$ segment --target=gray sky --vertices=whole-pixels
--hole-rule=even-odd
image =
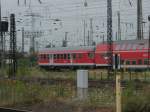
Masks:
[[[41,17],[35,17],[35,26],[34,30],[40,30],[44,32],[44,35],[36,40],[40,42],[39,43],[44,45],[49,43],[47,42],[52,42],[58,46],[62,43],[61,42],[63,38],[64,40],[65,32],[69,32],[68,35],[69,44],[70,46],[75,45],[79,45],[83,44],[83,20],[86,20],[87,26],[86,31],[90,30],[89,29],[89,22],[90,18],[93,18],[94,40],[99,43],[102,39],[101,40],[99,36],[103,34],[99,32],[104,32],[105,38],[106,40],[106,30],[107,22],[106,24],[107,14],[107,4],[107,0],[86,0],[87,1],[88,5],[85,9],[84,4],[84,0],[41,0],[42,4],[39,3],[38,0],[26,0],[27,2],[26,6],[25,7],[24,0],[20,0],[20,4],[18,7],[17,2],[19,0],[1,0],[2,2],[2,15],[5,16],[9,16],[10,13],[15,13],[16,15],[16,19],[19,20],[22,18],[23,23],[17,23],[17,29],[21,29],[22,26],[26,29],[24,30],[30,30],[31,28],[31,17],[29,17],[25,16],[31,12],[31,11],[34,13],[39,15]],[[117,12],[120,8],[121,14],[121,19],[122,39],[132,39],[136,38],[136,5],[137,7],[136,2],[138,0],[130,0],[132,4],[132,6],[131,7],[128,1],[129,0],[112,0],[113,4],[113,37],[115,40],[115,35],[117,31]],[[150,0],[143,0],[143,16],[145,21],[148,22],[147,20],[147,16],[150,15]],[[144,27],[145,37],[146,39],[148,36],[148,25],[147,23]],[[21,44],[21,32],[18,32],[18,46],[22,45]],[[57,18],[61,20],[61,22],[55,22],[55,25],[52,19],[56,19]],[[26,46],[29,46],[29,39],[26,39]],[[28,47],[26,47],[26,50],[28,50]],[[126,24],[126,23],[130,23],[131,24]]]

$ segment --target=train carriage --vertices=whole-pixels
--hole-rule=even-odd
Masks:
[[[125,40],[113,42],[113,64],[114,66],[116,61],[117,63],[119,68],[125,68],[140,69],[147,68],[149,66],[150,62],[149,63],[150,55],[150,54],[148,50],[149,45],[148,44],[148,40],[146,39],[144,40]],[[95,58],[96,66],[109,66],[108,61],[108,47],[107,43],[102,43],[98,45],[97,45],[95,53]]]
[[[95,59],[94,55],[95,51],[95,47],[90,46],[84,47],[86,46],[81,46],[77,47],[65,47],[51,48],[47,48],[40,51],[39,56],[39,62],[38,60],[39,66],[59,67],[85,67],[94,66],[95,64],[94,59]]]
[[[106,67],[110,66],[108,62],[108,46],[107,42],[106,42],[98,44],[95,48],[95,46],[88,46],[68,47],[62,47],[50,48],[46,48],[42,50],[40,50],[39,54],[39,58],[38,62],[39,66],[44,67],[83,67],[81,68],[88,67]],[[113,46],[112,44],[113,50],[113,58],[112,56],[113,62],[113,68],[121,68],[140,69],[144,69],[150,67],[149,65],[150,63],[150,54],[148,49],[149,47],[148,40],[146,39],[144,40],[125,40],[113,42]]]

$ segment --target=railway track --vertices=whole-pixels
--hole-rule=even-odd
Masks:
[[[76,84],[76,80],[62,79],[50,79],[44,78],[46,79],[42,78],[22,78],[8,79],[4,78],[6,79],[1,79],[3,80],[18,81],[23,81],[24,83],[33,84],[48,85],[66,85],[75,86]],[[89,87],[102,87],[106,86],[106,85],[111,87],[115,87],[116,81],[114,80],[89,80],[88,83],[89,83]],[[143,81],[137,80],[132,81],[138,86],[139,85],[146,84],[148,83]],[[128,81],[121,81],[121,86],[123,87],[127,87],[128,85]]]
[[[10,108],[6,108],[0,107],[0,112],[33,112],[31,111],[23,110],[19,110]]]

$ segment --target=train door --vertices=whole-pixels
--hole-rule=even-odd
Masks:
[[[70,55],[70,62],[72,66],[73,63],[73,58],[72,54],[68,54]]]
[[[114,54],[113,57],[113,69],[118,69],[118,71],[121,67],[120,62],[120,54]]]
[[[49,63],[50,65],[53,64],[53,54],[49,54]]]

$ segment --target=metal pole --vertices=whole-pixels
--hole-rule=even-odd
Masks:
[[[2,30],[1,27],[2,29],[1,24],[1,0],[0,1],[0,37],[2,33]]]
[[[143,35],[142,31],[143,27],[142,29],[143,25],[143,20],[142,7],[142,0],[137,0],[137,39],[139,40],[143,39]]]
[[[107,0],[107,38],[108,50],[108,54],[107,52],[108,56],[108,78],[111,76],[112,66],[113,50],[112,43],[113,43],[112,30],[112,0]]]
[[[11,14],[10,17],[10,55],[9,53],[10,57],[10,62],[11,60],[10,67],[10,72],[9,77],[11,77],[15,78],[17,70],[17,63],[16,52],[17,48],[16,43],[16,29],[15,18],[15,14]]]
[[[22,28],[22,55],[24,52],[24,28]]]
[[[120,11],[118,11],[118,40],[121,40],[121,31],[120,18]]]
[[[89,41],[90,45],[91,47],[93,43],[93,20],[94,19],[90,18],[90,40],[89,38],[90,42]]]
[[[2,48],[2,31],[1,27],[2,29],[1,24],[1,0],[0,1],[0,41],[1,45],[0,46],[0,54],[2,54],[2,50],[1,52]],[[2,64],[2,55],[0,55],[0,64]],[[1,74],[0,73],[0,75],[1,75]]]
[[[104,44],[104,39],[105,37],[103,33],[103,35],[103,42]]]
[[[88,31],[87,42],[87,46],[90,46],[90,31]]]
[[[148,16],[149,26],[149,40],[148,45],[149,43],[148,48],[148,70],[150,70],[150,15]]]
[[[0,50],[1,55],[0,59],[1,57],[1,67],[2,71],[1,75],[4,75],[4,54],[3,49],[4,51],[4,44],[3,46],[4,42],[3,44],[4,40],[3,42],[4,39],[3,38],[2,25],[1,12],[1,0],[0,1],[0,36],[1,46],[1,50],[0,48],[1,52]]]
[[[84,46],[86,46],[86,27],[85,29],[86,25],[85,20],[84,21]]]
[[[65,45],[66,43],[65,47],[69,46],[67,45],[68,43],[68,32],[65,32]]]

